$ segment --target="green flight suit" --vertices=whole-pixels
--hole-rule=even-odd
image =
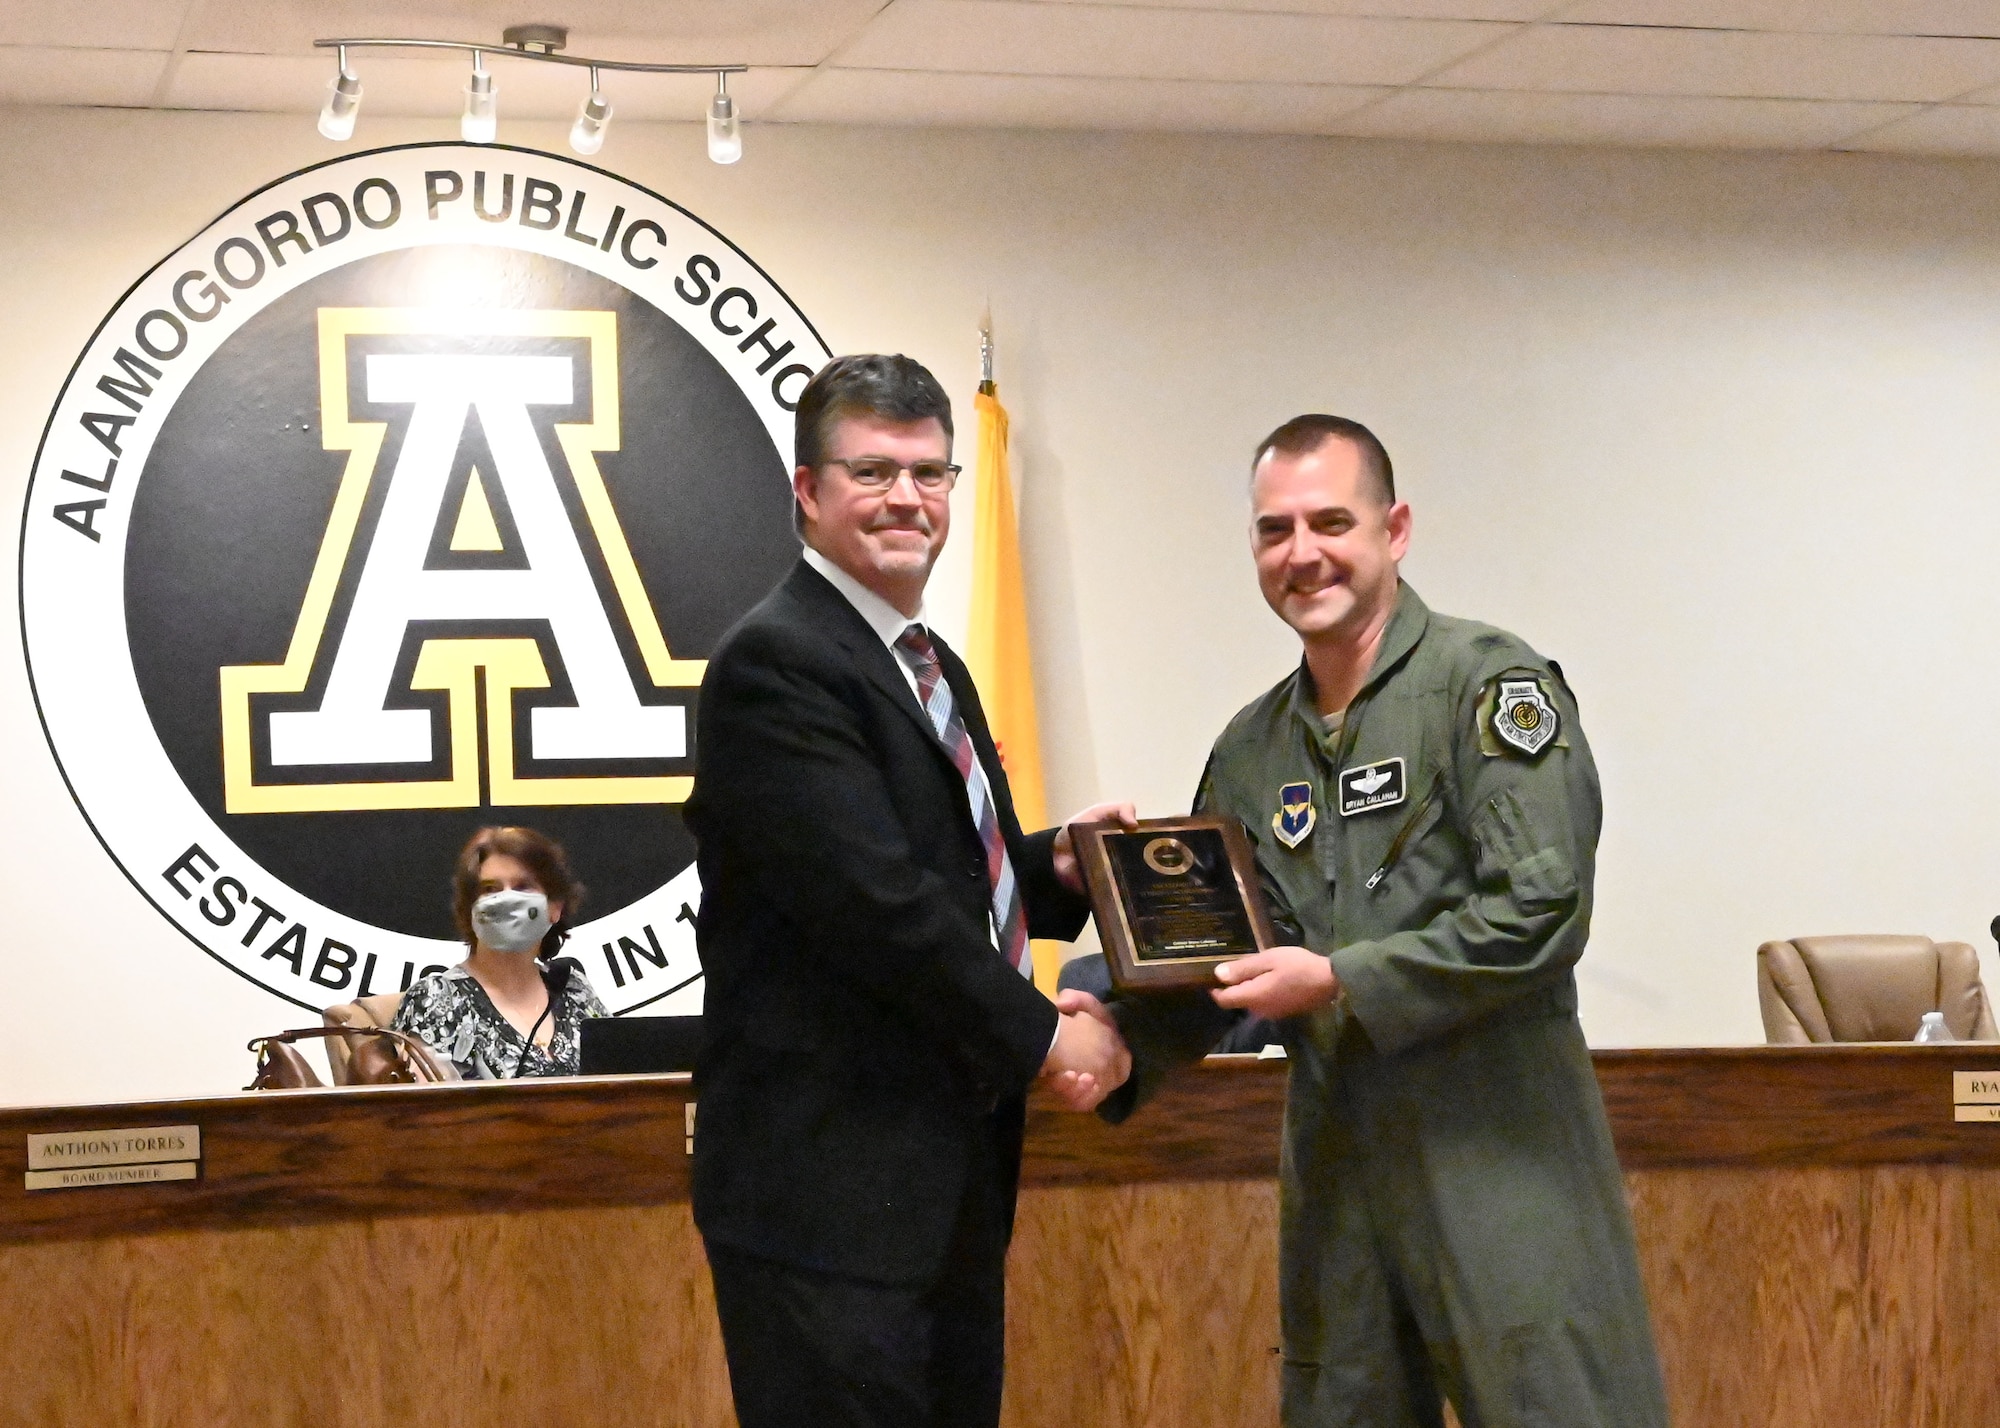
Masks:
[[[1405,584],[1368,680],[1332,729],[1319,717],[1305,666],[1235,716],[1214,747],[1196,807],[1240,819],[1251,837],[1274,921],[1284,937],[1329,956],[1343,992],[1334,1005],[1286,1024],[1289,1082],[1281,1172],[1282,1405],[1287,1428],[1400,1428],[1441,1423],[1441,1391],[1470,1428],[1665,1428],[1666,1409],[1623,1184],[1577,1013],[1572,968],[1585,947],[1600,810],[1599,786],[1571,696],[1557,670],[1515,637],[1490,627],[1432,614]],[[1135,1076],[1105,1112],[1121,1120],[1173,1064],[1212,1042],[1215,1010],[1205,997],[1123,1000],[1116,1010],[1136,1053]]]

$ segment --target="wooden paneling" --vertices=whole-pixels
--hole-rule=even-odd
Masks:
[[[203,1225],[292,1224],[325,1217],[670,1203],[687,1197],[684,1109],[692,1091],[686,1076],[643,1076],[429,1087],[326,1089],[100,1107],[0,1109],[0,1241]],[[1621,1159],[1628,1170],[1675,1166],[1943,1163],[2000,1167],[2000,1123],[1955,1123],[1950,1112],[1953,1070],[2000,1070],[2000,1048],[1965,1046],[1791,1047],[1599,1052],[1595,1057]],[[1286,1063],[1229,1056],[1180,1075],[1129,1126],[1113,1128],[1038,1100],[1032,1106],[1023,1184],[1041,1186],[1259,1179],[1275,1176]],[[174,1185],[24,1193],[25,1134],[189,1122],[201,1124],[207,1160],[203,1180]]]
[[[1285,1094],[1286,1062],[1246,1055],[1215,1057],[1175,1078],[1126,1125],[1113,1128],[1094,1116],[1078,1116],[1039,1096],[1031,1099],[1023,1169],[1023,1184],[1039,1186],[1275,1178]]]
[[[1048,1188],[1023,1195],[1009,1274],[1007,1428],[1089,1424],[1094,1428],[1230,1428],[1276,1423],[1278,1394],[1277,1196],[1271,1181]]]
[[[0,1240],[216,1225],[278,1225],[326,1218],[671,1202],[688,1196],[684,1114],[689,1078],[683,1075],[428,1086],[332,1088],[114,1106],[0,1110]],[[23,1187],[27,1134],[180,1124],[200,1125],[205,1161],[201,1180],[163,1185],[27,1192]]]
[[[726,1380],[702,1250],[684,1206],[336,1221],[291,1229],[205,1230],[12,1246],[0,1263],[0,1423],[181,1428],[485,1428],[511,1422],[632,1428],[729,1423]]]
[[[295,1224],[324,1218],[676,1202],[689,1195],[684,1111],[693,1094],[687,1075],[661,1075],[470,1084],[321,1089],[98,1107],[0,1109],[0,1241],[212,1225]],[[1032,1106],[1023,1183],[1038,1186],[1264,1178],[1275,1176],[1284,1091],[1284,1063],[1229,1056],[1179,1077],[1143,1114],[1143,1129],[1114,1128],[1037,1098]],[[23,1190],[27,1134],[185,1123],[201,1126],[205,1163],[200,1181],[34,1193]]]
[[[1695,1165],[1767,1166],[1936,1162],[2000,1167],[2000,1123],[1958,1123],[1953,1118],[1953,1072],[2000,1070],[2000,1045],[1965,1043],[1940,1045],[1792,1046],[1597,1052],[1594,1058],[1622,1163],[1627,1169]]]
[[[2000,1423],[2000,1239],[2000,1171],[1924,1165],[1753,1170],[1661,1170],[1627,1175],[1658,1340],[1676,1423],[1704,1428],[1770,1428],[1784,1424],[1864,1428],[1952,1428]]]
[[[286,1229],[205,1230],[13,1245],[0,1261],[0,1423],[380,1428],[413,1422],[452,1428],[515,1419],[570,1422],[587,1402],[593,1424],[728,1424],[726,1385],[701,1250],[683,1205],[338,1221]],[[1628,1177],[1671,1399],[1680,1428],[1956,1428],[2000,1422],[2000,1304],[1995,1303],[2000,1172],[1928,1167],[1641,1171]],[[1042,1189],[1025,1194],[1010,1280],[1008,1428],[1084,1423],[1100,1428],[1208,1428],[1276,1422],[1275,1195],[1267,1182]]]
[[[596,1425],[728,1425],[727,1388],[704,1261],[686,1206],[685,1077],[645,1077],[514,1085],[285,1093],[132,1106],[0,1111],[0,1425],[464,1426],[584,1418]],[[1625,1166],[1668,1387],[1679,1428],[1895,1428],[2000,1424],[2000,1127],[1951,1120],[1951,1071],[2000,1068],[2000,1047],[1885,1047],[1599,1053],[1597,1063]],[[1122,1129],[1035,1107],[1010,1282],[1008,1428],[1229,1428],[1276,1422],[1276,1153],[1284,1064],[1232,1061],[1192,1071]],[[207,1178],[191,1185],[23,1193],[25,1133],[192,1122],[203,1125]]]

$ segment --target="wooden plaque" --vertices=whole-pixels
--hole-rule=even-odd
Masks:
[[[1236,820],[1206,816],[1143,820],[1131,831],[1114,822],[1072,825],[1071,832],[1114,987],[1124,992],[1141,993],[1214,987],[1216,966],[1275,944],[1249,842]]]

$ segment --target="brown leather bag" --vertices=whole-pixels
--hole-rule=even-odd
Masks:
[[[455,1066],[416,1037],[399,1030],[375,1027],[332,1026],[293,1030],[251,1040],[247,1048],[259,1053],[256,1075],[248,1090],[318,1087],[324,1084],[294,1043],[304,1038],[345,1037],[351,1051],[348,1084],[431,1084],[462,1080]]]

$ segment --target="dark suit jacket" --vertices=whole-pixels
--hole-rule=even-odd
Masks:
[[[922,1283],[938,1273],[974,1165],[1002,1182],[972,1187],[1011,1214],[1026,1090],[1044,1063],[1058,1019],[1051,1003],[997,954],[989,935],[989,884],[965,786],[886,646],[840,593],[804,561],[726,637],[708,666],[697,717],[695,790],[685,817],[698,842],[706,1046],[698,1068],[693,1197],[696,1222],[707,1239],[783,1263],[887,1283]],[[1087,902],[1062,888],[1052,873],[1053,830],[1024,837],[976,693],[961,661],[939,642],[939,658],[992,789],[1033,936],[1073,938],[1087,917]]]

